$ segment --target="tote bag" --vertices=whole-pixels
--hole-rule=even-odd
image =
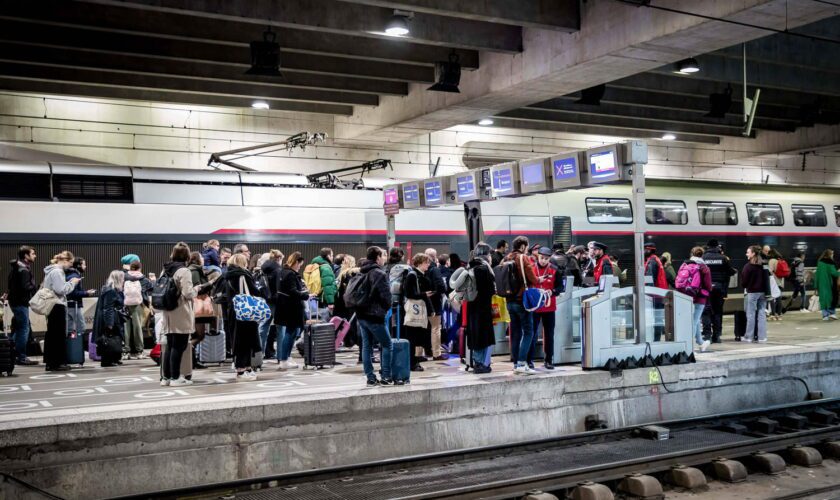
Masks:
[[[245,276],[241,276],[239,284],[239,293],[233,297],[233,303],[236,320],[247,322],[261,322],[270,317],[271,313],[269,307],[263,298],[252,296],[245,280]]]
[[[33,313],[45,316],[49,315],[53,308],[59,301],[59,299],[53,290],[47,288],[42,285],[31,299],[29,302],[29,306]]]
[[[411,327],[426,328],[429,322],[425,302],[422,300],[406,299],[404,308],[405,306],[404,326]]]
[[[194,310],[194,314],[196,318],[203,318],[214,317],[215,313],[212,301],[210,297],[205,295],[206,296],[197,297],[193,299]]]
[[[820,312],[821,310],[820,302],[819,297],[815,294],[814,293],[809,300],[808,309],[809,312]]]

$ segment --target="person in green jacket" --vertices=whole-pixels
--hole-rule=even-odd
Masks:
[[[833,304],[833,294],[835,293],[836,281],[840,275],[834,261],[834,251],[830,249],[824,251],[819,260],[814,278],[815,287],[818,293],[823,321],[837,320],[836,310]]]
[[[332,312],[334,305],[337,292],[337,286],[335,274],[332,267],[333,255],[333,250],[330,248],[322,248],[319,255],[312,260],[311,264],[319,264],[321,283],[321,291],[318,297],[321,308],[326,308],[326,312],[320,311],[322,318],[327,317],[324,320],[328,319]]]

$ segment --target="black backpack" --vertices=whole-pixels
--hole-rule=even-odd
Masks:
[[[497,294],[502,297],[508,299],[516,299],[523,284],[520,275],[517,271],[515,261],[502,261],[494,270]]]
[[[346,290],[342,296],[345,304],[348,308],[355,309],[363,309],[370,299],[371,291],[371,285],[369,280],[366,275],[359,273],[351,278],[346,286]]]
[[[179,292],[173,276],[166,273],[162,272],[160,276],[155,283],[152,292],[152,305],[154,309],[161,310],[172,311],[178,307]]]
[[[272,299],[274,294],[269,284],[268,276],[260,270],[255,272],[254,281],[256,285],[257,290],[256,291],[258,295],[268,300]]]

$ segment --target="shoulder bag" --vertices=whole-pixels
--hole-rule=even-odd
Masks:
[[[233,304],[236,320],[248,322],[261,322],[270,317],[271,313],[270,309],[265,300],[260,297],[252,296],[244,276],[241,276],[239,283],[239,293],[233,297]]]

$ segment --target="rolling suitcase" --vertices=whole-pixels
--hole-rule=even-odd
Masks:
[[[101,361],[101,356],[98,355],[97,351],[97,347],[93,337],[93,331],[89,335],[88,348],[88,352],[90,360],[96,362]]]
[[[734,316],[734,334],[736,340],[740,340],[744,335],[746,331],[746,321],[747,319],[745,311],[735,311]]]
[[[75,330],[68,333],[66,339],[66,362],[70,365],[78,365],[83,366],[85,361],[85,356],[84,345],[85,337],[83,333],[77,333]]]
[[[251,364],[251,368],[255,371],[262,371],[264,356],[264,351],[257,351],[252,355]]]
[[[161,344],[155,344],[151,350],[149,356],[157,365],[161,366],[162,349]]]
[[[210,363],[220,365],[224,363],[226,359],[226,344],[225,333],[219,330],[211,329],[199,345],[199,360],[201,364],[206,364]]]
[[[303,347],[304,368],[314,367],[321,368],[327,365],[334,366],[336,360],[335,355],[336,351],[335,346],[335,328],[333,324],[329,322],[323,323],[314,322],[306,325],[304,332]]]
[[[411,363],[410,341],[400,338],[401,325],[399,308],[396,308],[397,311],[395,325],[396,338],[392,340],[391,378],[396,382],[410,383]],[[386,323],[391,319],[387,316]]]
[[[0,333],[0,372],[6,376],[12,376],[15,365],[15,351],[13,343],[9,336]]]
[[[343,346],[345,338],[350,329],[352,321],[356,318],[354,313],[349,320],[336,316],[332,317],[330,321],[334,326],[336,334],[335,342],[336,350]]]

